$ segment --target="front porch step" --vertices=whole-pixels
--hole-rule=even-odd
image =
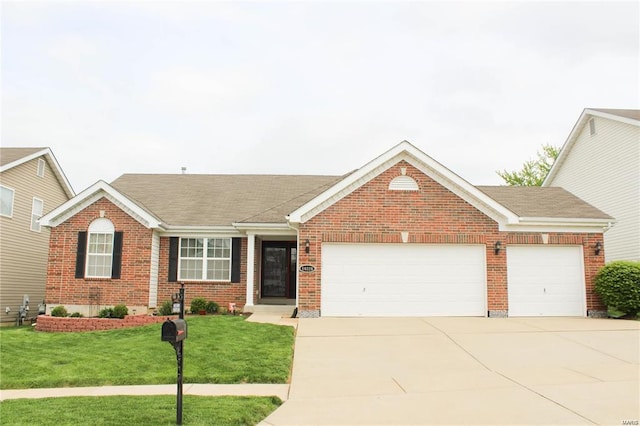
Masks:
[[[245,312],[260,313],[271,315],[283,316],[290,317],[295,309],[295,305],[266,305],[258,304],[260,305],[249,306],[245,306],[244,310]]]

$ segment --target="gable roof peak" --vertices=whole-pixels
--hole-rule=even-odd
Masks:
[[[3,172],[40,157],[44,158],[51,168],[60,185],[68,198],[74,197],[75,193],[63,170],[52,151],[49,147],[0,147],[0,172]]]
[[[100,180],[95,183],[77,195],[40,218],[40,223],[42,226],[53,227],[57,226],[76,214],[81,210],[102,198],[106,198],[110,201],[115,204],[136,220],[148,228],[160,228],[162,225],[161,220],[119,191],[104,181]]]
[[[415,167],[434,180],[488,215],[495,218],[506,218],[506,222],[514,222],[518,219],[513,213],[462,178],[429,156],[409,142],[404,140],[344,178],[328,189],[289,214],[287,218],[290,223],[303,223],[332,205],[394,165],[403,160]]]

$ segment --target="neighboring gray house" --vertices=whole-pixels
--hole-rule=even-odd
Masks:
[[[605,233],[605,258],[607,262],[618,260],[631,260],[640,261],[640,110],[610,109],[585,109],[567,139],[543,186],[547,187],[551,186],[562,187],[616,219],[615,225]]]
[[[2,148],[0,150],[0,262],[0,325],[16,325],[17,314],[26,294],[29,298],[30,304],[29,319],[37,314],[38,306],[44,299],[50,229],[40,226],[38,221],[40,217],[76,195],[52,152],[49,148]]]

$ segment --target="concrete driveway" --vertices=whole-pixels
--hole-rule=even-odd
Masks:
[[[586,424],[637,425],[640,418],[640,322],[602,319],[568,318],[322,318],[300,320],[297,334],[294,363],[289,399],[261,424],[268,425],[289,425],[516,424]]]

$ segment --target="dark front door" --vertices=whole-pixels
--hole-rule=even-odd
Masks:
[[[297,247],[295,242],[263,242],[262,247],[262,270],[261,297],[296,298]]]

